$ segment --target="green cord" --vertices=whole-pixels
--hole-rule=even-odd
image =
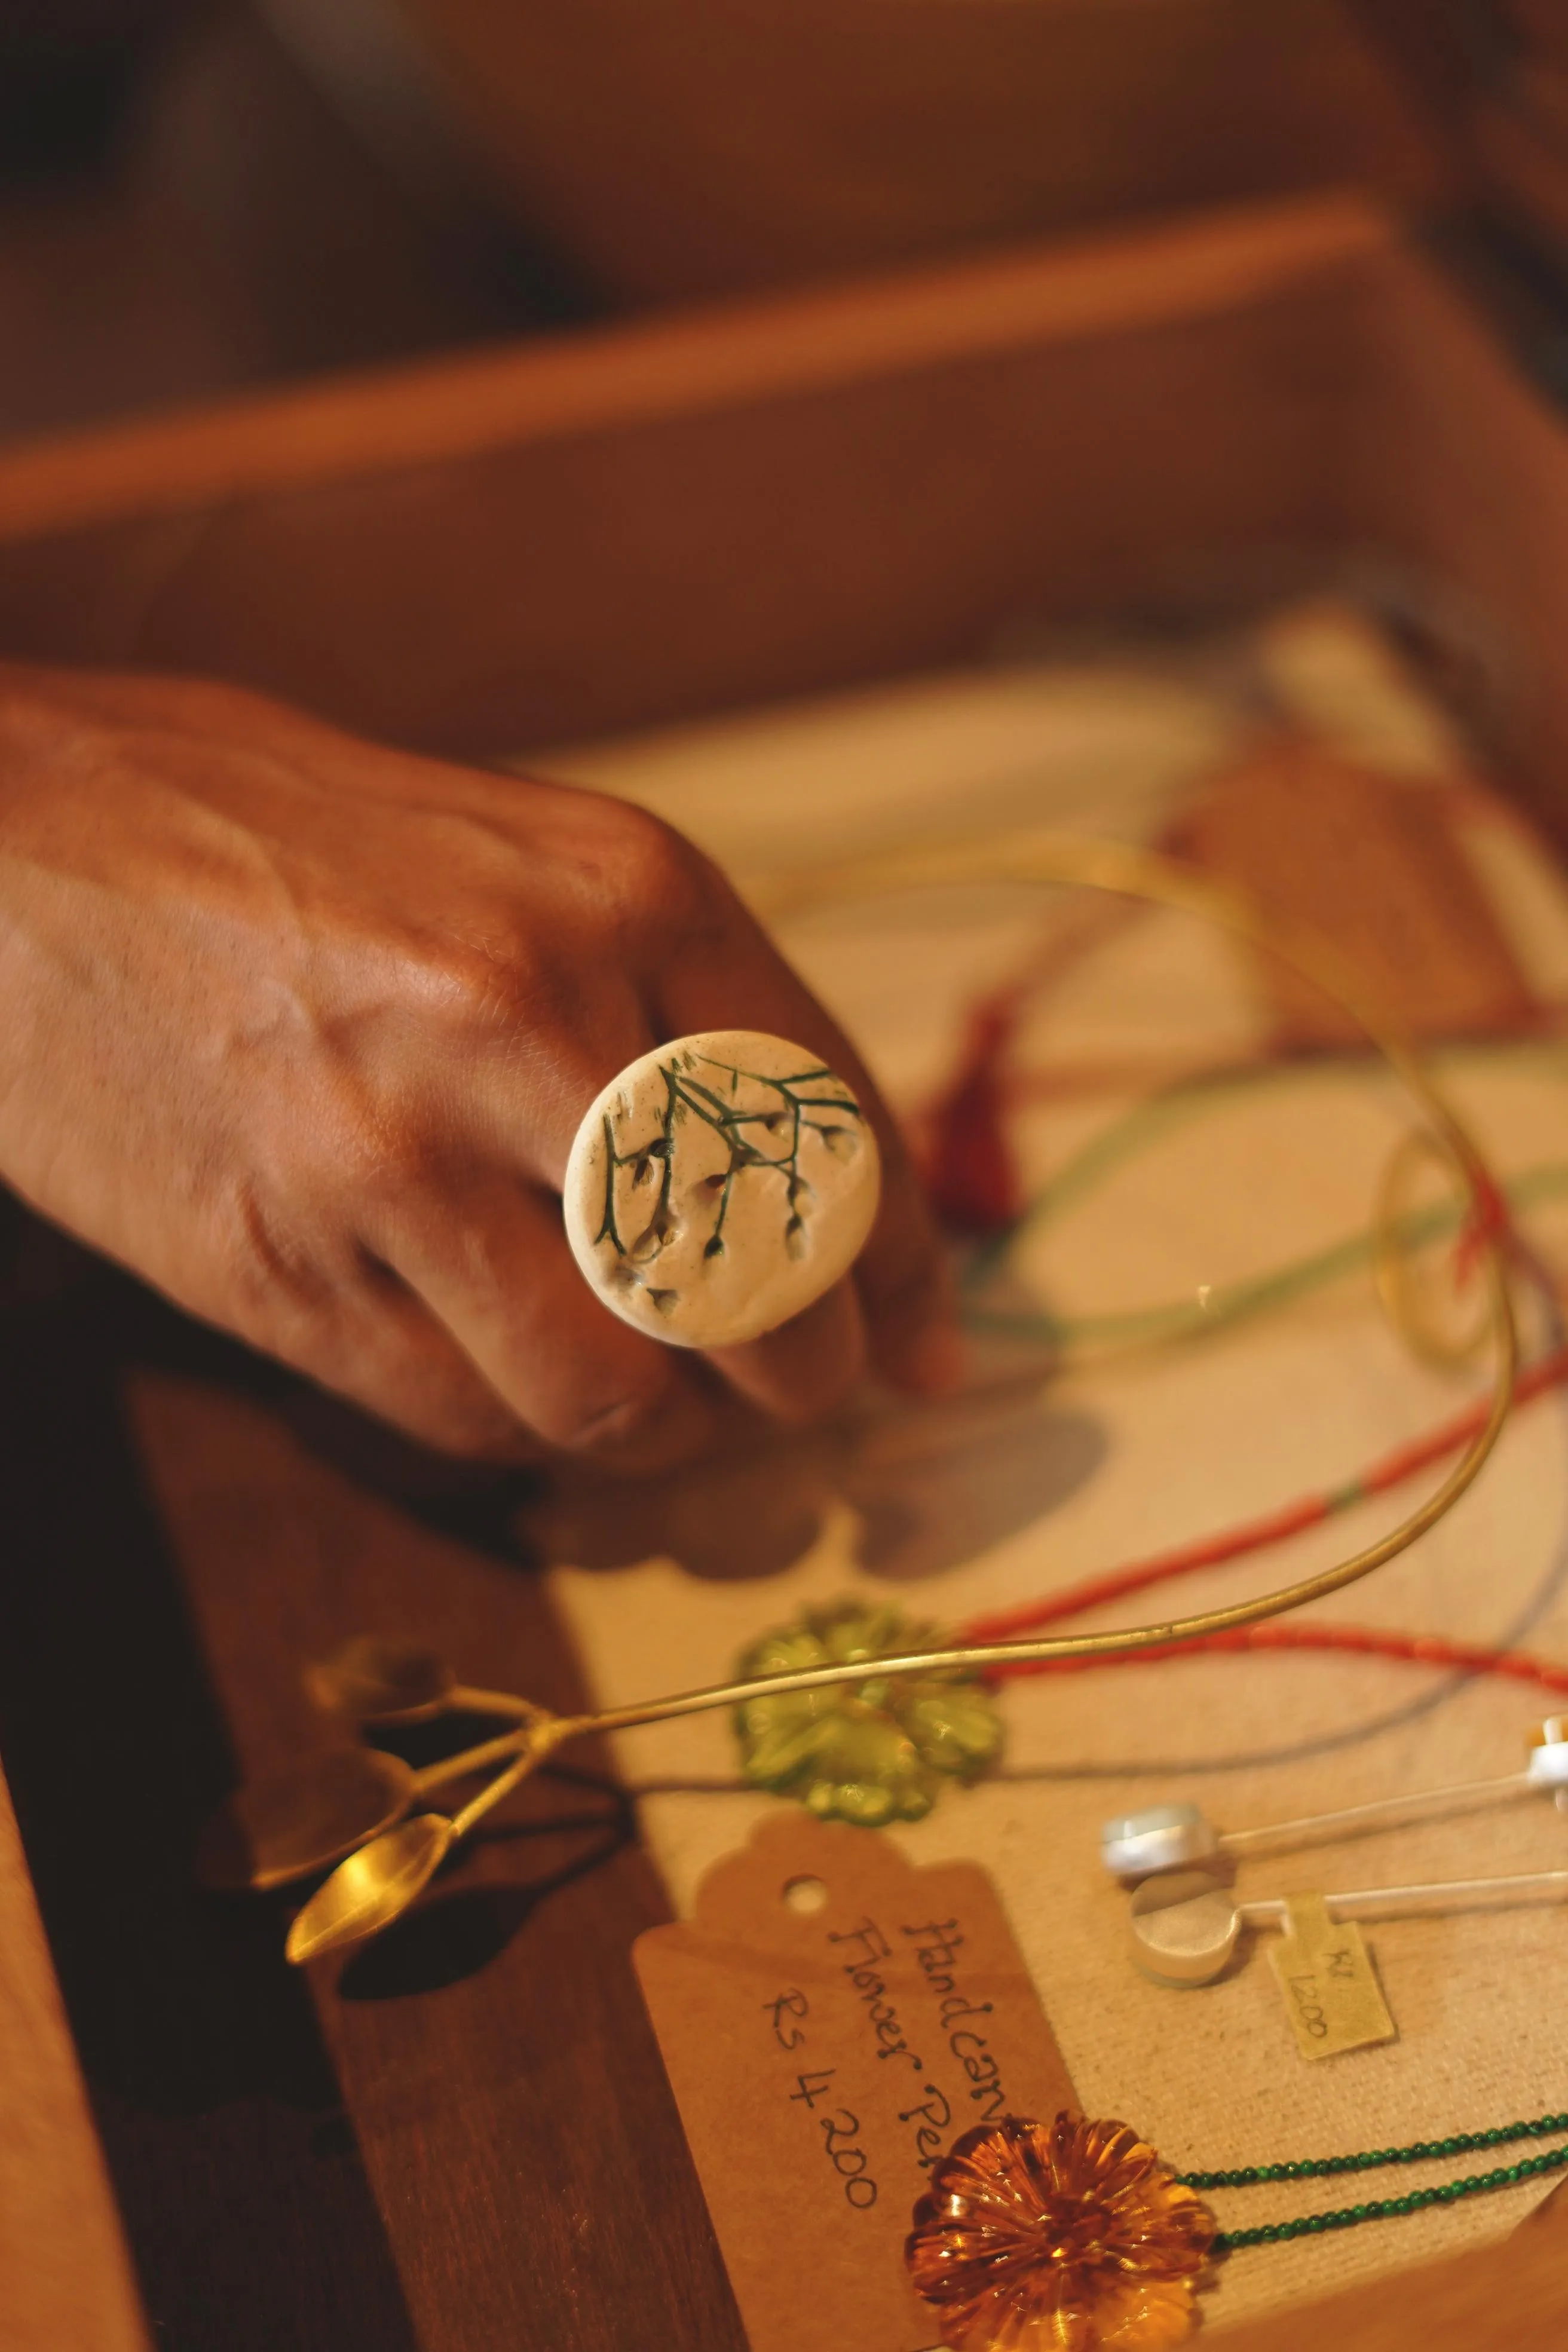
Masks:
[[[1186,1079],[1131,1108],[1078,1150],[1008,1227],[974,1250],[961,1278],[963,1323],[973,1330],[1065,1349],[1137,1347],[1194,1338],[1283,1307],[1372,1263],[1375,1245],[1371,1234],[1360,1233],[1311,1255],[1214,1288],[1201,1306],[1186,1298],[1143,1307],[1079,1317],[987,1308],[979,1297],[1027,1229],[1055,1220],[1089,1195],[1118,1166],[1155,1143],[1162,1136],[1223,1105],[1266,1092],[1344,1080],[1352,1066],[1337,1057],[1305,1066],[1286,1064]],[[1568,1051],[1559,1040],[1523,1040],[1441,1048],[1431,1056],[1437,1065],[1542,1063],[1556,1076],[1568,1076]],[[1568,1167],[1550,1162],[1512,1180],[1505,1189],[1511,1205],[1520,1210],[1568,1194]],[[1456,1213],[1438,1207],[1406,1219],[1404,1228],[1415,1247],[1457,1228]]]
[[[1233,2252],[1399,2216],[1500,2189],[1568,2167],[1568,2145],[1489,2171],[1466,2176],[1423,2189],[1253,2228],[1222,2232],[1214,2243],[1215,2252]],[[1299,2162],[1178,2175],[1181,2184],[1199,2191],[1340,2175],[1440,2158],[1568,2132],[1568,2114],[1557,2113],[1481,2132],[1456,2134],[1439,2140]]]
[[[1135,1346],[1207,1333],[1285,1305],[1371,1264],[1376,1245],[1372,1235],[1363,1232],[1313,1254],[1227,1285],[1215,1285],[1203,1307],[1183,1299],[1142,1308],[1074,1318],[1055,1316],[1045,1310],[1026,1315],[969,1304],[963,1310],[967,1329],[1047,1343],[1055,1347]],[[1568,1166],[1549,1162],[1509,1181],[1502,1189],[1516,1212],[1568,1195]],[[1462,1213],[1446,1205],[1414,1213],[1401,1223],[1401,1234],[1415,1248],[1458,1230]]]
[[[966,1304],[963,1319],[970,1328],[1049,1342],[1054,1346],[1146,1343],[1212,1329],[1285,1304],[1371,1263],[1375,1246],[1372,1235],[1361,1233],[1310,1255],[1226,1286],[1216,1286],[1200,1309],[1186,1301],[1082,1318],[1009,1314]],[[1048,1220],[1089,1192],[1115,1166],[1158,1136],[1226,1097],[1266,1085],[1342,1074],[1321,1064],[1313,1071],[1275,1070],[1184,1085],[1138,1107],[1082,1149],[1006,1231],[974,1253],[963,1286],[972,1295],[996,1271],[1026,1227]],[[1213,2251],[1225,2253],[1403,2216],[1568,2168],[1568,2145],[1521,2161],[1404,2194],[1217,2235]],[[1568,2132],[1568,2112],[1429,2142],[1293,2163],[1177,2175],[1181,2184],[1198,2191],[1326,2178],[1446,2158]],[[1568,1166],[1551,1162],[1515,1178],[1504,1189],[1515,1210],[1568,1194]],[[1415,1246],[1458,1229],[1458,1213],[1439,1208],[1413,1213],[1401,1228]],[[1476,1058],[1548,1058],[1561,1064],[1562,1048],[1469,1048]],[[1461,1048],[1441,1058],[1470,1058]]]
[[[1091,1192],[1119,1163],[1131,1158],[1166,1129],[1180,1127],[1227,1102],[1280,1090],[1294,1092],[1325,1083],[1343,1084],[1361,1066],[1355,1060],[1328,1056],[1308,1063],[1276,1063],[1183,1078],[1135,1105],[1078,1149],[1007,1229],[977,1251],[972,1271],[980,1281],[1004,1259],[1019,1234],[1031,1223],[1053,1218]],[[1554,1040],[1509,1040],[1434,1048],[1426,1057],[1439,1070],[1470,1062],[1489,1068],[1522,1062],[1544,1064],[1555,1076],[1568,1078],[1568,1042]]]

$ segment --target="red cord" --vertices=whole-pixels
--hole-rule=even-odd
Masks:
[[[1017,1031],[1035,975],[1026,974],[974,1007],[954,1076],[930,1113],[924,1177],[938,1213],[950,1228],[984,1238],[1005,1231],[1022,1212],[1022,1182],[1005,1125],[1008,1090],[1003,1064]],[[1237,1527],[1078,1583],[1036,1601],[973,1620],[957,1637],[973,1645],[1009,1640],[1194,1571],[1231,1561],[1304,1532],[1460,1450],[1484,1428],[1491,1405],[1473,1407],[1388,1454],[1345,1485],[1300,1499]],[[991,1669],[988,1679],[1151,1662],[1189,1653],[1282,1651],[1355,1652],[1469,1671],[1504,1674],[1568,1693],[1568,1670],[1525,1654],[1373,1629],[1268,1622],[1177,1643],[1092,1657],[1045,1660]],[[1486,1240],[1513,1241],[1508,1202],[1483,1175],[1457,1247],[1458,1272],[1463,1280]],[[1516,1380],[1513,1402],[1523,1404],[1568,1381],[1568,1346],[1544,1355]]]
[[[1020,992],[1009,990],[983,1002],[970,1015],[966,1041],[952,1079],[929,1114],[929,1138],[922,1172],[926,1189],[942,1223],[948,1230],[984,1239],[1009,1229],[1023,1211],[1022,1182],[1005,1127],[1006,1095],[1001,1062],[1016,1027],[1021,1009]]]
[[[1435,1636],[1352,1626],[1268,1622],[1138,1650],[1097,1656],[1049,1659],[992,1671],[989,1680],[1022,1675],[1084,1671],[1115,1665],[1131,1665],[1205,1652],[1292,1651],[1366,1654],[1471,1673],[1496,1674],[1532,1683],[1556,1694],[1568,1693],[1568,1667],[1522,1652],[1508,1652]]]
[[[1453,1418],[1421,1438],[1394,1451],[1347,1485],[1295,1502],[1261,1517],[1152,1558],[1065,1588],[1045,1598],[970,1622],[958,1638],[971,1645],[1007,1640],[1193,1571],[1239,1558],[1314,1527],[1352,1505],[1392,1487],[1467,1444],[1484,1425],[1491,1407],[1480,1404]],[[1515,1403],[1523,1403],[1568,1381],[1568,1348],[1553,1349],[1519,1375],[1514,1391]],[[1037,1670],[1028,1664],[994,1670],[1005,1675]],[[1131,1654],[1145,1657],[1170,1654],[1167,1648]],[[1217,1635],[1209,1645],[1226,1643],[1230,1637]]]

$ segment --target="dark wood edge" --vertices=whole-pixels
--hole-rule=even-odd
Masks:
[[[8,1790],[0,1776],[0,2336],[8,2352],[151,2352],[151,2345],[24,1858]]]
[[[1375,260],[1402,241],[1389,216],[1356,199],[1324,198],[952,271],[939,271],[742,312],[573,339],[570,344],[494,354],[237,405],[215,414],[31,446],[0,459],[0,537],[17,541],[293,487],[396,470],[412,463],[579,433],[593,424],[726,408],[786,386],[831,388],[931,361],[1141,330],[1158,318],[1199,318],[1261,293]],[[1419,2345],[1427,2352],[1465,2352],[1495,2341],[1552,2342],[1568,2314],[1568,2253],[1544,2223],[1541,2231],[1223,2332],[1238,2352],[1304,2352],[1334,2336],[1347,2352]],[[74,2267],[115,2282],[93,2335],[54,2314],[20,2345],[111,2352],[146,2344],[8,1811],[0,1817],[0,2042],[24,2020],[26,2047],[44,2052],[77,2187],[70,2218],[79,2256],[85,2231],[103,2230],[106,2256]],[[28,2224],[25,2195],[11,2200],[6,2167],[21,2139],[9,2070],[0,2089],[0,2257],[16,2226],[35,2271],[43,2223]],[[1473,414],[1465,383],[1438,385],[1431,448],[1446,448],[1444,426],[1463,442]],[[1491,402],[1494,360],[1479,348],[1459,374],[1474,373],[1476,403]],[[1446,307],[1432,284],[1413,275],[1407,299],[1424,307]],[[1388,492],[1387,514],[1407,524],[1403,497]],[[1367,469],[1384,464],[1386,439],[1366,448]],[[37,2203],[47,2169],[31,2163]]]
[[[1533,2216],[1501,2243],[1393,2273],[1372,2283],[1225,2330],[1220,2339],[1231,2352],[1486,2352],[1505,2346],[1530,2352],[1568,2340],[1568,2213],[1560,2205],[1550,2213]]]
[[[325,481],[333,483],[671,415],[692,415],[785,393],[833,388],[889,372],[1202,316],[1390,249],[1403,236],[1395,218],[1370,198],[1342,191],[1014,252],[975,263],[913,271],[858,285],[510,346],[100,429],[28,442],[0,454],[0,543],[155,517]]]

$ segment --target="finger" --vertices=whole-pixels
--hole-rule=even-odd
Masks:
[[[557,1201],[501,1171],[475,1179],[455,1197],[428,1199],[367,1239],[410,1286],[493,1391],[525,1425],[552,1444],[632,1467],[688,1458],[704,1450],[715,1433],[714,1409],[692,1360],[621,1323],[588,1289],[567,1245]]]
[[[878,1216],[854,1271],[872,1362],[894,1384],[923,1393],[942,1393],[954,1386],[963,1368],[952,1297],[939,1238],[900,1131],[860,1058],[842,1032],[741,906],[733,899],[733,918],[716,940],[704,940],[673,961],[658,985],[658,1007],[669,1036],[721,1028],[752,1028],[783,1036],[815,1052],[849,1085],[874,1128],[882,1159],[882,1189]],[[786,1386],[793,1357],[779,1333],[752,1345],[775,1353]]]
[[[510,1464],[541,1460],[545,1450],[426,1308],[391,1272],[367,1265],[362,1282],[307,1324],[297,1324],[282,1340],[276,1332],[268,1335],[270,1350],[319,1384],[438,1452],[468,1459]]]
[[[829,1412],[846,1400],[864,1374],[868,1352],[864,1319],[854,1284],[843,1278],[800,1314],[760,1339],[706,1351],[709,1360],[740,1393],[777,1419],[800,1423]]]

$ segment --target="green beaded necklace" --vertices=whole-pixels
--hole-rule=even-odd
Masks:
[[[1334,2176],[1444,2158],[1568,2132],[1568,2114],[1551,2114],[1497,2128],[1389,2148],[1291,2163],[1177,2175],[1182,2185],[1201,2191]],[[1469,2175],[1399,2197],[1386,2198],[1255,2228],[1224,2231],[1215,2240],[1214,2252],[1220,2253],[1360,2225],[1498,2189],[1568,2166],[1568,2145],[1491,2171]]]

